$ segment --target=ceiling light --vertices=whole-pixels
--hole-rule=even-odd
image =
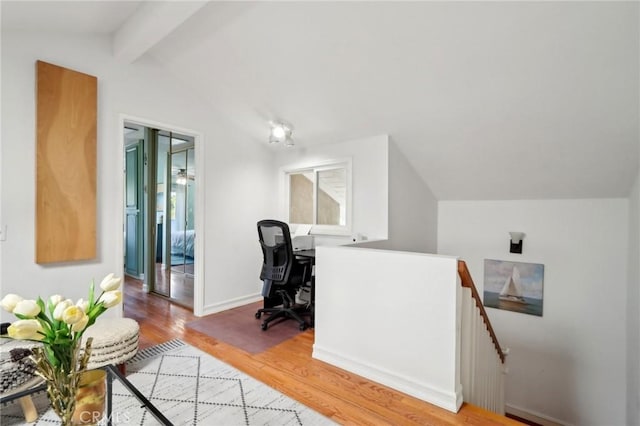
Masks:
[[[291,137],[293,128],[291,125],[280,122],[269,122],[271,128],[269,138],[269,143],[277,143],[284,142],[286,147],[291,147],[295,145]]]
[[[285,137],[286,133],[284,127],[283,127],[279,125],[277,126],[276,126],[272,129],[272,133],[273,137],[277,139],[281,139]]]
[[[186,172],[186,169],[179,169],[179,170],[176,174],[176,184],[181,185],[186,185],[188,176]]]

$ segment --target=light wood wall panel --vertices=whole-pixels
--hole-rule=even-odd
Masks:
[[[89,75],[37,60],[36,176],[36,260],[38,264],[94,259],[96,255],[96,151],[97,129],[97,78]]]

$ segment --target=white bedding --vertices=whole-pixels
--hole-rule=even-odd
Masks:
[[[194,250],[195,230],[189,230],[185,231],[179,231],[171,233],[171,255],[181,255],[183,254],[188,257],[194,257]]]

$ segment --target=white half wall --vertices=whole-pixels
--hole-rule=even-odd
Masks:
[[[457,283],[457,259],[453,257],[350,247],[325,247],[316,248],[316,288],[315,339],[313,357],[454,412],[460,408],[462,397],[458,367],[459,359],[459,313],[457,309],[460,287]]]
[[[505,397],[507,412],[512,407],[548,420],[570,425],[626,425],[626,313],[629,213],[628,199],[586,200],[470,201],[439,201],[438,230],[438,253],[458,256],[467,263],[481,296],[483,292],[484,258],[545,264],[543,317],[486,308],[500,344],[510,349]],[[509,230],[526,232],[522,255],[509,253]]]
[[[276,182],[273,176],[273,154],[237,129],[218,119],[215,111],[152,60],[141,58],[132,65],[119,61],[112,56],[110,38],[106,36],[80,36],[40,33],[2,31],[2,100],[1,217],[8,230],[0,256],[2,294],[13,292],[32,298],[58,293],[74,299],[86,296],[88,282],[94,277],[97,281],[110,272],[123,273],[123,249],[119,244],[122,228],[123,180],[120,117],[124,114],[195,131],[203,135],[204,162],[197,165],[198,184],[204,185],[204,258],[195,261],[204,263],[204,313],[241,303],[259,295],[259,269],[261,254],[257,240],[256,221],[275,213],[272,195]],[[98,218],[98,257],[92,261],[41,266],[34,262],[35,180],[35,62],[39,59],[98,77],[98,160],[97,164]],[[3,312],[1,321],[14,321],[13,316]]]
[[[629,259],[628,264],[629,268],[627,293],[627,370],[628,374],[627,393],[627,424],[634,425],[640,424],[640,172],[629,196]]]

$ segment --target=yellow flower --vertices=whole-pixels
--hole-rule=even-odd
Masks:
[[[64,320],[63,319],[63,314],[65,310],[69,307],[73,305],[73,301],[70,299],[66,299],[66,300],[59,302],[56,306],[53,313],[53,318],[58,321]]]
[[[15,307],[17,303],[23,300],[23,298],[22,297],[15,294],[6,294],[0,302],[0,306],[7,311],[11,313],[13,313]]]
[[[79,306],[71,305],[65,309],[62,315],[62,320],[67,324],[72,325],[78,322],[82,319],[85,314]]]
[[[122,299],[122,293],[118,289],[113,291],[108,291],[102,294],[98,302],[102,302],[105,308],[109,308],[114,306],[119,303]]]
[[[116,277],[115,278],[113,273],[110,273],[103,279],[100,285],[101,289],[106,292],[115,290],[119,288],[121,282],[121,278]]]
[[[81,319],[72,325],[71,330],[74,332],[80,332],[84,330],[87,325],[89,318],[86,314],[84,314]]]
[[[10,337],[16,339],[41,340],[43,337],[43,335],[37,332],[42,330],[39,321],[32,319],[26,320],[19,320],[10,325],[7,330]]]
[[[41,310],[39,306],[35,300],[22,300],[16,304],[12,313],[22,315],[28,317],[35,317],[39,314]]]

